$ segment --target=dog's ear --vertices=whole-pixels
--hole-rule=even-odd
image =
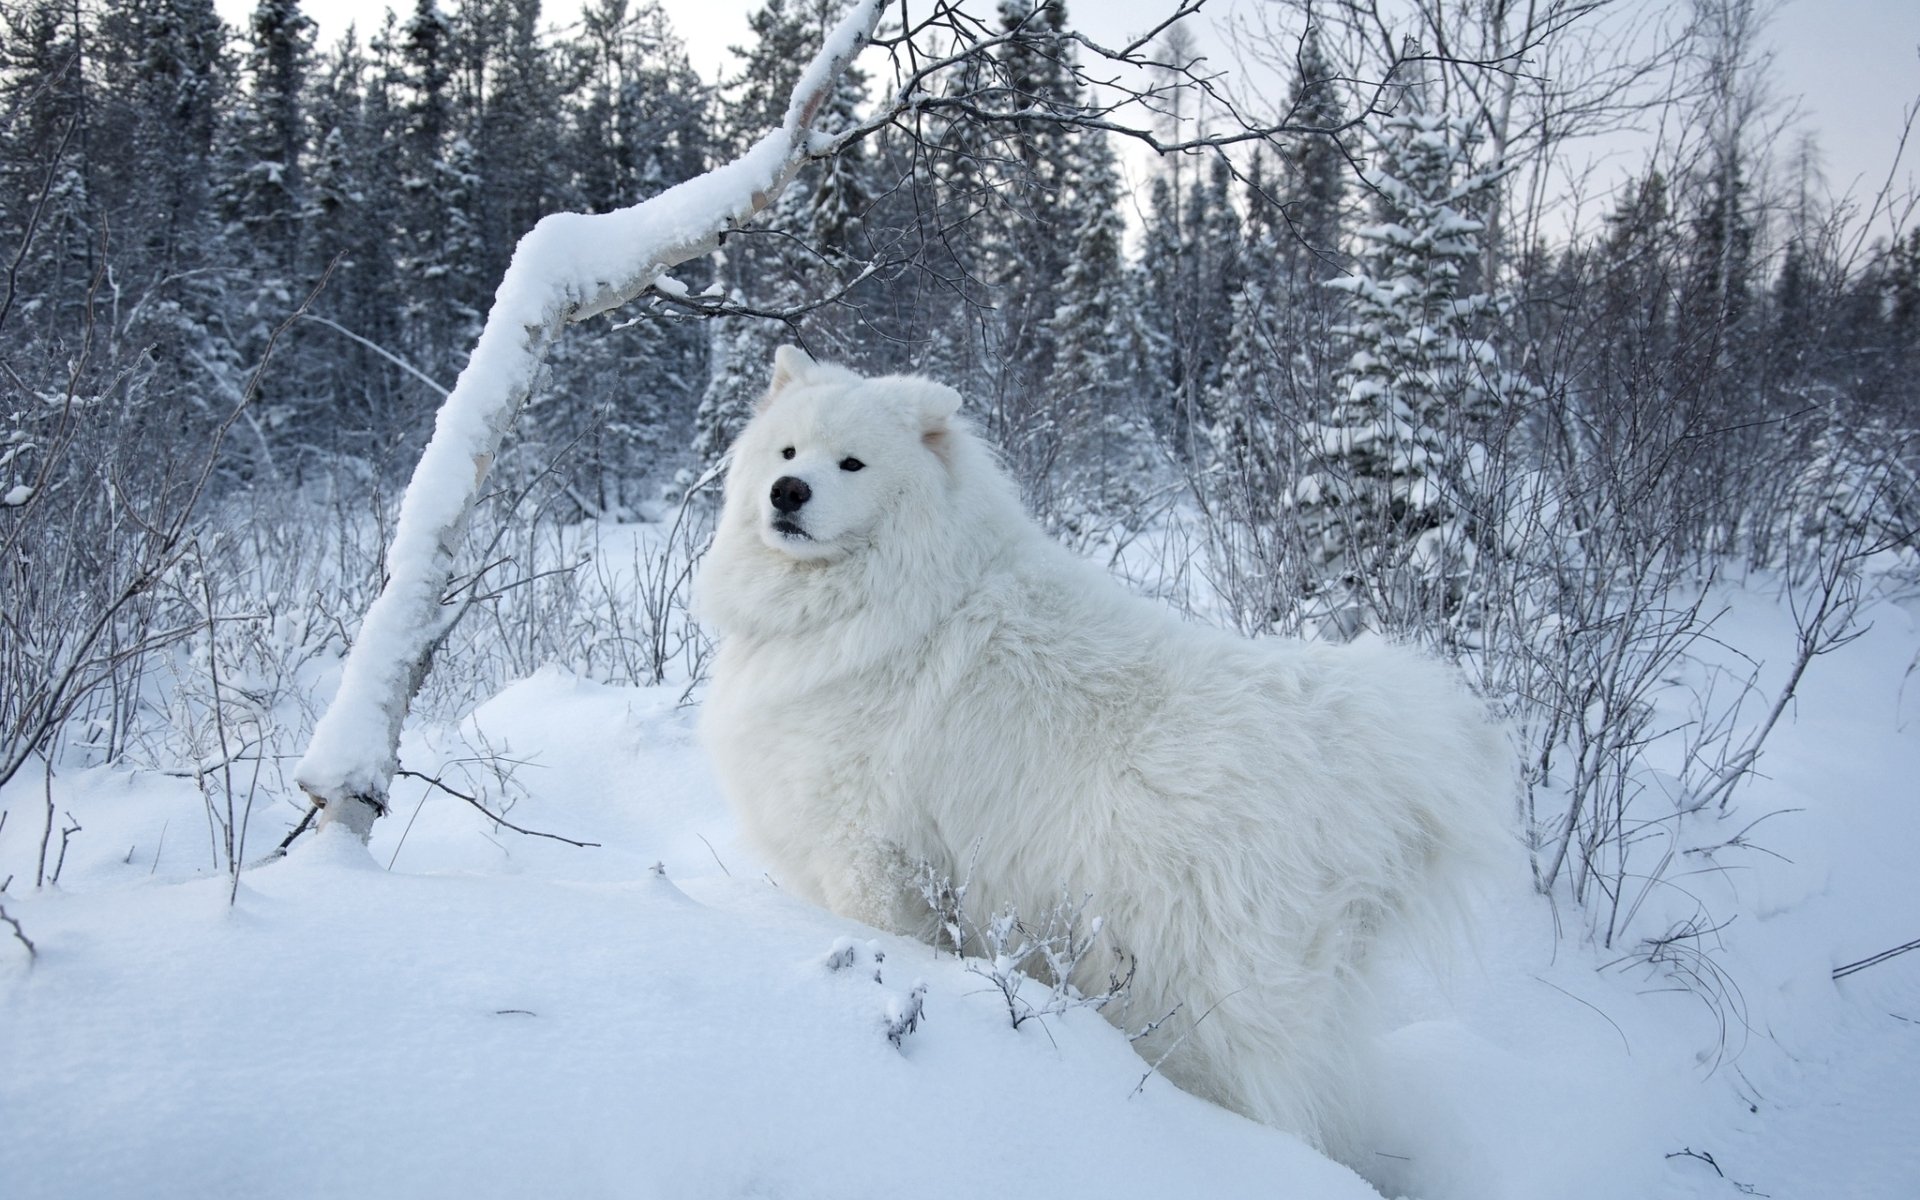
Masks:
[[[944,461],[948,460],[952,431],[951,420],[957,412],[962,402],[960,394],[953,388],[928,380],[916,379],[914,400],[921,429],[923,443]]]
[[[816,369],[817,364],[805,351],[795,346],[782,344],[774,352],[772,377],[767,391],[756,406],[756,412],[765,409],[778,394],[796,382],[806,377]]]

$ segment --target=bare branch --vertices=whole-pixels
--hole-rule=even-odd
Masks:
[[[436,789],[466,802],[498,825],[524,835],[549,839],[584,848],[597,848],[601,843],[581,841],[550,833],[527,829],[514,824],[491,810],[477,797],[454,788],[437,777],[403,768],[396,771],[398,777],[417,779],[424,782]]]

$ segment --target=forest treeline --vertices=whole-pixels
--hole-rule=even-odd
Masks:
[[[1920,236],[1859,247],[1805,165],[1769,161],[1751,96],[1760,67],[1750,4],[1713,0],[1686,30],[1703,65],[1689,91],[1636,102],[1682,107],[1697,136],[1623,185],[1596,226],[1545,241],[1521,164],[1559,151],[1541,112],[1494,122],[1458,67],[1413,65],[1374,89],[1353,6],[1304,10],[1270,57],[1270,81],[1301,136],[1227,155],[1168,155],[1135,188],[1121,176],[1111,138],[1080,125],[971,120],[965,109],[856,143],[786,193],[770,221],[737,234],[694,283],[759,316],[691,315],[657,307],[568,342],[519,434],[566,461],[587,513],[622,515],[680,468],[714,460],[783,338],[870,369],[920,369],[955,382],[984,414],[1040,504],[1124,504],[1173,462],[1262,473],[1302,424],[1364,425],[1346,376],[1357,350],[1382,337],[1361,281],[1416,270],[1423,295],[1400,328],[1476,344],[1547,393],[1659,393],[1692,432],[1846,406],[1845,419],[1889,420],[1909,408],[1920,303]],[[296,483],[318,466],[403,470],[439,395],[460,369],[516,241],[543,213],[620,208],[698,174],[776,125],[793,80],[837,8],[830,0],[771,0],[754,13],[731,79],[703,83],[657,3],[595,0],[565,29],[544,27],[538,0],[428,0],[324,47],[296,0],[265,0],[242,30],[225,27],[208,0],[6,0],[0,83],[0,247],[7,252],[5,386],[27,396],[77,390],[138,424],[143,447],[200,439],[250,381],[259,389],[222,474]],[[993,75],[943,85],[1046,98],[1079,90],[1065,5],[1005,0]],[[826,125],[850,123],[875,80],[852,73]],[[1205,104],[1173,92],[1163,116],[1174,129],[1205,129]],[[1422,368],[1376,348],[1374,371],[1403,377]],[[1396,224],[1429,241],[1395,249],[1372,234]],[[300,309],[257,379],[269,340]],[[1475,228],[1421,229],[1453,215]]]

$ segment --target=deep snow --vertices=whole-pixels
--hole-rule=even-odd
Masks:
[[[402,759],[465,790],[476,745],[514,762],[510,821],[602,845],[586,850],[503,831],[462,802],[403,779],[367,850],[336,834],[305,837],[288,859],[247,870],[232,907],[210,849],[200,793],[185,779],[101,767],[54,776],[55,807],[81,818],[58,889],[31,891],[43,779],[18,778],[1,797],[0,878],[16,876],[3,901],[40,948],[37,961],[0,939],[0,1196],[151,1196],[1371,1196],[1368,1185],[1298,1143],[1150,1080],[1121,1033],[1084,1009],[1010,1029],[1000,996],[949,956],[836,919],[782,894],[737,840],[672,689],[611,687],[549,668],[506,689],[458,724],[411,727]],[[1911,612],[1881,601],[1866,636],[1816,664],[1725,827],[1727,837],[1763,813],[1757,849],[1688,856],[1633,932],[1637,938],[1699,903],[1723,922],[1710,961],[1731,988],[1711,1005],[1674,980],[1677,965],[1592,945],[1582,916],[1531,893],[1518,851],[1476,916],[1477,940],[1440,978],[1409,964],[1388,973],[1371,1175],[1432,1200],[1539,1197],[1920,1196],[1920,952],[1832,982],[1832,968],[1920,936],[1911,865],[1920,859],[1920,695],[1905,688],[1920,640]],[[1757,658],[1784,658],[1792,631],[1774,594],[1756,580],[1714,632]],[[894,1048],[885,1021],[923,980],[927,1021]],[[282,797],[256,815],[252,846],[277,843],[299,811]],[[877,944],[885,960],[835,972],[826,960],[846,938]]]

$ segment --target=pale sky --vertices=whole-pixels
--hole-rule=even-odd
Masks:
[[[1920,100],[1920,0],[1785,0],[1773,17],[1765,34],[1775,54],[1775,88],[1781,100],[1796,103],[1797,121],[1780,140],[1791,143],[1804,131],[1817,135],[1827,182],[1836,193],[1852,192],[1864,203],[1884,182],[1897,145],[1905,107]],[[760,0],[662,0],[697,69],[711,79],[733,64],[726,47],[746,40],[746,16]],[[1172,7],[1173,0],[1068,0],[1073,20],[1093,37],[1110,43],[1151,25]],[[329,43],[354,22],[364,37],[380,25],[390,0],[306,0],[302,8],[320,24],[322,44]],[[1263,0],[1216,0],[1188,24],[1219,47],[1225,44],[1214,32],[1234,11],[1256,12]],[[242,26],[255,0],[216,0],[220,12],[236,27]],[[578,11],[578,0],[547,0],[547,20],[562,24]],[[1920,180],[1920,144],[1911,147],[1901,167],[1901,181]],[[1627,153],[1611,171],[1619,179],[1638,166],[1637,154]],[[412,9],[412,0],[391,5],[404,14]]]

